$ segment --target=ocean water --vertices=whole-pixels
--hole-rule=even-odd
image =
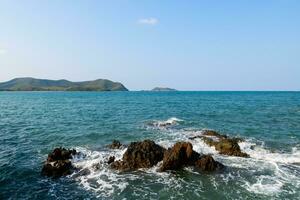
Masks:
[[[0,92],[0,199],[300,199],[300,92],[102,92]],[[124,173],[119,173],[109,168],[103,161],[111,155],[121,158],[125,150],[110,150],[105,147],[115,138],[126,144],[138,140],[151,139],[165,147],[170,147],[177,141],[188,141],[190,136],[201,134],[202,129],[213,129],[232,136],[242,137],[246,140],[240,143],[241,149],[249,154],[251,158],[242,158],[219,155],[214,148],[204,144],[201,139],[191,141],[196,152],[212,154],[215,159],[226,165],[225,171],[214,173],[201,173],[188,168],[172,173],[156,173],[158,166],[148,169]],[[42,165],[51,149],[61,146],[76,149],[83,153],[72,160],[80,170],[72,175],[58,179],[47,178],[40,175]],[[170,121],[172,126],[165,128],[158,125]],[[95,168],[96,163],[100,163],[100,169]]]

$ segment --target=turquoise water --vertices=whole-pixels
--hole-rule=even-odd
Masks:
[[[105,92],[101,93],[95,92],[0,92],[0,199],[142,199],[300,199],[300,93],[294,92]],[[199,134],[201,130],[209,128],[231,135],[245,138],[245,142],[240,143],[242,150],[250,154],[251,158],[238,158],[219,155],[214,149],[207,146],[199,139],[191,141],[196,152],[213,154],[214,158],[227,166],[225,171],[217,173],[207,174],[195,172],[190,167],[176,173],[158,173],[155,168],[128,173],[118,173],[110,169],[103,163],[98,171],[93,166],[113,154],[119,159],[124,151],[118,150],[109,150],[104,146],[116,138],[127,145],[131,141],[151,139],[166,147],[172,146],[176,141],[187,140],[192,135]],[[62,179],[48,179],[40,175],[42,164],[51,150],[59,146],[75,148],[85,155],[74,159],[74,165],[89,173],[76,173]],[[155,125],[168,120],[173,122],[174,126],[163,128]]]

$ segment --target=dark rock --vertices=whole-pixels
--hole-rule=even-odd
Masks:
[[[113,139],[112,144],[108,145],[108,148],[114,149],[118,149],[122,147],[122,143],[121,145],[120,141],[116,140],[114,140]]]
[[[71,150],[68,150],[64,148],[59,147],[61,148],[56,148],[49,154],[48,155],[47,161],[50,162],[61,160],[65,160],[70,159],[72,158],[73,157],[71,156],[76,154],[76,150],[75,149]]]
[[[198,153],[194,151],[193,150],[192,144],[187,142],[177,142],[173,147],[168,149],[164,154],[163,163],[160,169],[160,171],[172,170],[176,170],[180,169],[185,166],[194,166],[199,169],[203,171],[209,171],[209,172],[224,168],[222,164],[214,160],[212,156],[208,155],[204,155],[202,156]]]
[[[83,169],[82,169],[76,173],[72,175],[72,178],[77,178],[81,176],[86,176],[92,173],[91,172],[89,169],[85,168]]]
[[[71,174],[71,172],[72,166],[70,161],[68,160],[57,160],[59,161],[55,161],[51,163],[48,163],[50,162],[45,163],[42,169],[42,175],[50,176],[55,177],[59,177]]]
[[[113,163],[115,160],[115,156],[110,156],[107,162],[109,164]]]
[[[145,140],[141,142],[131,142],[123,156],[122,160],[116,161],[111,164],[111,167],[118,170],[123,171],[128,171],[137,169],[142,168],[149,168],[155,165],[160,161],[164,158],[163,157],[165,149],[162,147],[154,143],[153,141],[149,140]]]
[[[50,176],[53,177],[57,177],[64,176],[70,174],[71,174],[73,168],[70,160],[72,157],[72,156],[76,154],[76,150],[68,150],[64,148],[55,148],[48,156],[47,160],[44,165],[42,169],[42,175]]]
[[[216,161],[215,161],[211,155],[204,155],[199,158],[201,159],[198,159],[195,163],[195,167],[196,167],[201,170],[204,171],[212,172],[213,171],[219,170],[225,167],[224,166],[224,165]]]
[[[171,148],[170,148],[164,153],[163,162],[162,167],[161,165],[160,171],[172,170],[176,170],[188,165],[193,165],[194,163],[200,156],[201,155],[194,151],[191,143],[187,142],[178,142]]]

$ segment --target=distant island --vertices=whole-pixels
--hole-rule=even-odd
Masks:
[[[129,91],[123,84],[104,79],[99,79],[92,81],[74,82],[62,79],[63,80],[53,80],[41,79],[29,78],[16,78],[12,80],[5,82],[0,83],[0,91]]]
[[[176,91],[178,90],[170,88],[164,87],[156,87],[151,90],[152,91]]]

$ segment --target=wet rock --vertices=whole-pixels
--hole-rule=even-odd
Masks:
[[[228,137],[225,135],[219,134],[218,132],[211,130],[203,130],[202,135],[205,136],[211,136],[216,137],[220,139],[223,138],[224,139]]]
[[[59,147],[61,148],[56,148],[49,154],[48,155],[47,162],[51,162],[61,160],[65,160],[70,159],[73,157],[71,156],[76,154],[76,150],[75,149],[71,150],[70,150],[63,148]]]
[[[108,159],[107,163],[110,164],[114,162],[115,160],[115,156],[110,156]]]
[[[55,148],[48,156],[47,160],[44,164],[42,170],[42,175],[54,177],[59,177],[71,174],[73,168],[70,160],[72,157],[72,156],[76,154],[76,150],[70,150],[63,148]]]
[[[193,165],[194,163],[200,156],[201,155],[194,151],[191,143],[187,142],[178,142],[171,148],[170,148],[164,153],[163,162],[162,167],[161,165],[160,171],[172,170],[176,170],[188,165]]]
[[[217,151],[221,154],[232,156],[245,157],[249,157],[249,155],[247,153],[241,152],[240,145],[239,147],[238,143],[236,139],[222,139],[214,145]]]
[[[92,165],[92,168],[95,170],[99,170],[101,167],[100,163],[96,163]]]
[[[92,173],[91,172],[89,169],[85,168],[83,169],[82,169],[76,173],[72,175],[72,178],[77,178],[81,176],[86,176]]]
[[[224,168],[224,165],[214,160],[212,156],[210,155],[203,155],[194,163],[195,167],[203,171],[211,172],[214,171],[219,170]]]
[[[118,170],[123,171],[128,171],[137,169],[142,168],[149,168],[155,165],[160,161],[164,158],[163,157],[165,149],[162,147],[154,143],[153,141],[149,140],[145,140],[141,142],[131,142],[123,156],[122,160],[116,161],[111,164],[111,167]]]
[[[193,147],[191,143],[187,142],[177,142],[173,147],[168,149],[164,154],[163,163],[160,169],[160,171],[172,170],[177,170],[183,168],[181,167],[190,166],[194,166],[202,171],[215,171],[224,167],[222,164],[214,160],[212,156],[208,155],[201,155],[193,150]]]
[[[238,138],[230,138],[225,135],[222,135],[214,131],[204,131],[202,135],[198,137],[202,138],[203,141],[210,146],[214,146],[217,151],[221,154],[225,155],[243,157],[248,157],[250,156],[246,153],[242,152],[238,143],[242,141],[242,139]]]
[[[123,146],[120,141],[116,140],[114,140],[113,139],[112,144],[108,145],[108,148],[113,149],[119,149]]]

